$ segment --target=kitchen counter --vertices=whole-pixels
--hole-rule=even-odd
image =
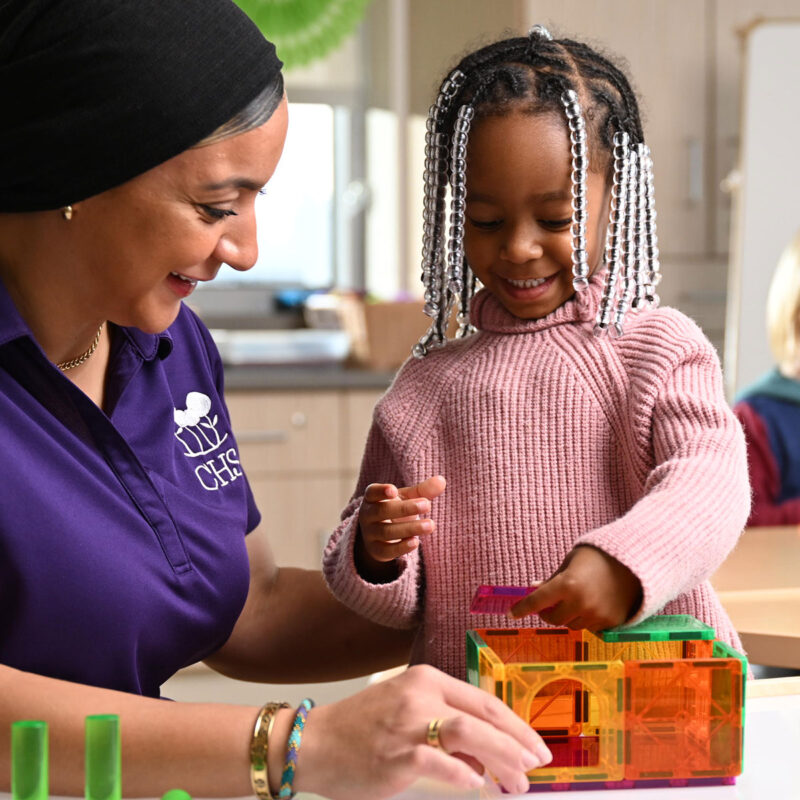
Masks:
[[[395,373],[347,367],[337,363],[312,364],[258,365],[225,365],[225,378],[226,390],[312,390],[349,389],[385,389],[390,385]]]

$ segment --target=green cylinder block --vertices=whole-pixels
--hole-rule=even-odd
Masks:
[[[116,714],[88,715],[85,721],[85,800],[121,800],[121,748],[119,718]]]
[[[49,788],[48,765],[48,727],[45,721],[16,721],[11,725],[11,787],[13,800],[48,800]]]

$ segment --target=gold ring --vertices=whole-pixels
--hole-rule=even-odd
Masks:
[[[426,739],[427,744],[437,749],[444,749],[440,740],[440,733],[444,720],[440,718],[435,718],[430,721],[427,728]]]

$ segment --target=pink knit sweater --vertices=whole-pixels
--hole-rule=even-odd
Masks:
[[[375,410],[356,491],[326,549],[323,568],[329,587],[342,602],[378,623],[399,628],[420,626],[411,662],[428,662],[459,678],[465,676],[465,631],[470,628],[544,625],[537,615],[516,621],[496,615],[471,615],[467,609],[478,584],[526,585],[547,579],[576,544],[592,544],[625,564],[642,582],[644,601],[634,622],[656,613],[691,614],[716,628],[717,636],[741,651],[741,642],[707,580],[732,549],[746,521],[750,504],[744,436],[723,396],[721,372],[715,350],[692,320],[670,308],[627,314],[625,335],[618,339],[591,335],[600,284],[594,279],[587,304],[570,300],[544,319],[524,321],[508,313],[486,290],[473,300],[472,320],[480,332],[405,364]],[[399,578],[381,586],[364,581],[354,568],[353,545],[362,493],[370,481],[411,485],[438,473],[447,479],[446,492],[432,503],[437,532],[422,540],[421,548],[400,559]]]

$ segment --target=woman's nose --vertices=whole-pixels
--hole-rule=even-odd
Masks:
[[[543,249],[538,240],[538,234],[535,224],[520,223],[510,228],[502,246],[501,253],[502,258],[512,263],[521,264],[542,257]]]
[[[255,265],[258,257],[257,224],[254,209],[249,211],[242,211],[238,217],[233,218],[234,223],[222,235],[218,241],[216,251],[217,258],[237,271],[247,271]]]

